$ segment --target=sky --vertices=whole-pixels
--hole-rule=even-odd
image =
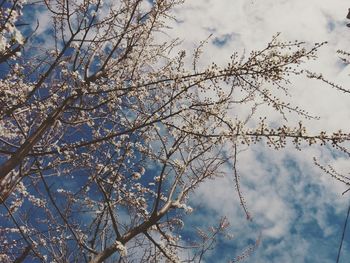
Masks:
[[[233,240],[219,240],[217,247],[205,258],[205,262],[226,262],[238,256],[261,235],[261,242],[259,246],[246,261],[255,263],[272,262],[311,262],[335,262],[347,209],[350,202],[350,193],[342,195],[346,187],[328,176],[312,163],[315,156],[322,164],[331,164],[341,171],[348,174],[350,166],[347,157],[324,147],[304,147],[300,152],[291,145],[282,150],[274,151],[263,143],[247,148],[240,152],[238,157],[238,171],[240,175],[242,192],[245,198],[247,207],[254,220],[248,221],[239,202],[232,175],[232,167],[229,163],[225,169],[228,176],[209,181],[201,186],[192,196],[191,202],[194,212],[185,218],[186,227],[214,224],[223,216],[227,217],[231,225],[229,230],[233,236]],[[172,11],[176,21],[168,21],[169,30],[157,36],[160,40],[178,38],[183,42],[176,48],[191,52],[204,40],[211,36],[205,46],[200,62],[204,66],[214,61],[220,65],[224,65],[234,51],[248,54],[250,50],[263,48],[279,31],[281,40],[292,41],[296,40],[303,41],[310,45],[316,42],[328,42],[319,52],[319,58],[302,66],[313,71],[321,73],[333,82],[348,88],[350,67],[342,64],[336,52],[339,48],[350,51],[350,28],[346,27],[346,16],[350,3],[344,0],[203,0],[189,0]],[[319,120],[304,121],[311,132],[344,130],[350,132],[350,94],[343,94],[318,81],[301,78],[292,78],[290,101],[311,113],[320,116]],[[350,229],[348,229],[339,263],[344,262],[350,257]],[[43,32],[48,25],[45,13],[37,12],[36,16],[39,22],[38,35]],[[277,114],[267,108],[261,114],[269,116],[271,120],[281,121]],[[291,116],[287,124],[292,125],[299,121],[298,116]],[[238,117],[242,112],[234,112]]]
[[[190,225],[203,225],[209,221],[215,222],[223,216],[227,216],[231,224],[230,230],[234,237],[231,241],[221,240],[215,250],[206,258],[206,262],[226,262],[235,258],[257,239],[261,231],[261,244],[245,262],[335,262],[348,206],[350,199],[349,194],[341,195],[346,187],[328,176],[312,163],[315,156],[322,164],[331,164],[348,175],[349,167],[348,158],[327,148],[314,147],[310,148],[306,147],[299,151],[291,145],[277,152],[261,144],[246,149],[239,154],[238,165],[242,191],[253,220],[247,221],[235,190],[231,166],[226,167],[228,176],[202,185],[192,198],[193,214],[185,220]],[[183,41],[178,48],[191,51],[202,41],[211,36],[205,46],[201,62],[204,66],[213,61],[222,66],[234,51],[243,52],[264,47],[277,32],[281,33],[280,40],[305,41],[309,46],[313,43],[328,42],[318,53],[319,58],[302,66],[313,71],[318,72],[333,82],[348,88],[350,68],[341,62],[336,52],[339,49],[349,50],[350,42],[350,28],[346,27],[349,2],[342,0],[263,0],[197,0],[186,2],[172,12],[177,20],[169,23],[171,28],[164,37],[177,37]],[[339,92],[320,82],[303,78],[293,78],[291,88],[291,102],[300,106],[312,114],[319,116],[319,120],[304,121],[311,132],[345,130],[350,131],[350,96]],[[350,229],[348,229],[339,262],[347,262],[350,255]],[[266,115],[279,121],[278,116],[266,109]],[[292,124],[299,119],[292,116],[288,124]]]

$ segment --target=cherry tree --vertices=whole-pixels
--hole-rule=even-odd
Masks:
[[[127,0],[109,1],[95,0],[73,1],[52,0],[34,1],[14,0],[0,2],[0,67],[1,71],[0,92],[0,201],[1,205],[0,258],[2,262],[23,262],[26,258],[46,262],[158,262],[201,261],[205,252],[214,247],[216,236],[224,234],[229,223],[225,217],[214,227],[199,230],[191,242],[181,239],[184,215],[192,212],[189,202],[192,192],[202,183],[220,176],[226,176],[224,167],[232,162],[237,193],[248,220],[250,216],[239,187],[239,177],[236,171],[237,152],[240,147],[260,142],[277,149],[282,149],[288,142],[296,146],[317,144],[330,145],[341,151],[347,151],[343,144],[350,136],[344,132],[309,134],[301,119],[313,117],[298,107],[287,102],[290,75],[299,75],[312,78],[318,77],[300,67],[303,62],[316,58],[316,51],[325,43],[320,43],[310,47],[301,42],[281,42],[277,35],[262,49],[243,56],[235,52],[224,68],[212,63],[204,68],[198,65],[204,42],[196,50],[173,52],[177,47],[177,40],[162,42],[156,36],[167,29],[166,20],[172,19],[170,10],[183,1],[177,0]],[[300,123],[294,127],[271,127],[268,115],[257,123],[251,121],[262,105],[268,105],[286,119],[292,114],[300,116]],[[45,32],[44,38],[53,40],[43,44],[36,20],[25,11],[39,10],[47,15],[50,24]],[[235,114],[240,108],[249,109],[249,113],[243,116]]]

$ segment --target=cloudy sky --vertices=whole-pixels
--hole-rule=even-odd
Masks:
[[[281,151],[270,150],[262,144],[250,148],[240,153],[238,164],[242,187],[248,208],[253,217],[252,222],[246,220],[234,188],[233,178],[229,176],[203,185],[195,195],[192,202],[195,212],[186,220],[193,225],[216,220],[225,215],[230,219],[231,226],[230,230],[234,237],[231,241],[220,241],[217,249],[207,258],[207,262],[225,262],[229,259],[233,259],[247,248],[262,232],[262,243],[246,262],[335,262],[347,209],[350,199],[349,194],[341,196],[346,187],[326,175],[312,163],[313,157],[317,157],[322,164],[332,164],[347,175],[350,166],[347,157],[325,148],[306,148],[299,152],[291,146]],[[201,63],[206,64],[213,61],[223,65],[234,51],[244,52],[264,47],[277,32],[281,32],[281,40],[300,40],[310,44],[325,41],[329,43],[320,50],[318,60],[302,66],[313,71],[321,73],[330,80],[348,88],[350,67],[341,63],[336,53],[338,49],[350,50],[350,28],[346,27],[346,15],[350,6],[346,0],[263,0],[197,0],[188,2],[173,11],[177,21],[170,23],[172,28],[168,33],[170,37],[178,37],[184,41],[179,48],[192,51],[199,42],[212,35],[207,45]],[[319,116],[320,120],[305,121],[312,133],[322,130],[332,131],[341,129],[350,131],[350,95],[340,93],[317,81],[311,81],[304,78],[294,78],[291,90],[291,101],[315,115]],[[339,262],[346,262],[350,256],[350,233],[346,236]],[[268,116],[274,113],[265,111]],[[227,167],[228,175],[232,171]],[[292,117],[291,122],[298,120]]]
[[[235,190],[231,166],[226,167],[228,176],[205,184],[196,192],[192,199],[194,213],[186,219],[187,226],[214,224],[223,216],[227,216],[231,224],[230,231],[234,237],[231,241],[220,240],[217,248],[206,258],[206,262],[225,262],[239,255],[261,235],[261,243],[257,250],[245,261],[254,263],[279,262],[335,262],[347,209],[350,201],[350,193],[342,195],[346,187],[328,176],[313,164],[313,156],[323,164],[331,164],[341,171],[348,174],[350,163],[345,156],[326,148],[303,148],[301,152],[291,146],[279,151],[272,150],[261,144],[246,149],[239,154],[238,171],[241,177],[241,188],[253,220],[247,221]],[[275,34],[281,31],[280,40],[304,41],[310,45],[316,42],[329,42],[319,52],[319,59],[302,66],[313,71],[321,73],[331,81],[349,88],[350,68],[341,62],[336,52],[339,48],[350,51],[350,28],[346,27],[346,15],[350,6],[349,1],[341,0],[189,0],[173,11],[176,21],[169,22],[170,30],[166,32],[166,38],[179,38],[183,42],[178,48],[191,52],[198,44],[212,35],[204,49],[201,62],[204,66],[214,61],[219,64],[225,64],[234,50],[242,53],[265,47]],[[320,120],[305,121],[311,132],[344,130],[350,132],[350,94],[343,94],[318,81],[314,81],[303,78],[293,78],[291,88],[291,102],[320,117]],[[343,247],[340,262],[347,262],[350,256],[350,228]],[[36,33],[44,32],[47,23],[45,14],[38,13],[37,16],[41,26]],[[266,109],[262,114],[278,119],[273,112]],[[290,125],[296,124],[299,118],[291,116]]]

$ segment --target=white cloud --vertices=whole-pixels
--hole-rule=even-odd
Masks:
[[[347,187],[326,175],[314,165],[312,159],[315,155],[322,164],[331,163],[341,171],[346,173],[349,169],[349,157],[335,156],[333,151],[319,147],[307,148],[300,152],[291,147],[278,151],[267,149],[265,145],[258,145],[240,154],[238,166],[241,177],[241,189],[253,218],[253,223],[245,221],[245,216],[239,203],[232,178],[229,176],[203,185],[194,196],[193,203],[202,210],[209,209],[212,214],[229,216],[232,226],[232,230],[236,237],[234,245],[243,248],[248,245],[246,240],[256,238],[256,228],[261,228],[263,235],[262,247],[248,262],[306,262],[311,259],[315,262],[330,262],[338,243],[341,226],[336,222],[343,221],[348,200],[340,195]],[[290,41],[299,40],[311,45],[316,42],[329,42],[318,51],[318,60],[302,65],[312,71],[321,73],[331,81],[349,88],[350,68],[342,65],[336,52],[339,49],[349,50],[350,42],[350,29],[346,27],[346,15],[349,7],[347,2],[342,0],[307,1],[299,0],[234,0],[204,0],[200,1],[188,1],[173,12],[179,21],[171,23],[173,30],[167,32],[172,37],[178,37],[184,41],[178,49],[184,49],[189,53],[203,40],[213,34],[205,48],[201,63],[205,66],[213,61],[222,66],[234,51],[242,52],[264,47],[277,32],[281,32],[280,39]],[[319,121],[304,121],[312,132],[340,130],[350,131],[350,95],[343,94],[318,81],[297,77],[293,77],[290,89],[292,104],[300,106],[312,114],[322,117]],[[271,120],[281,121],[280,116],[267,107],[262,107],[257,116],[268,115]],[[312,235],[308,225],[320,230],[317,237]],[[291,116],[288,125],[292,125],[299,120],[299,116]],[[224,251],[234,257],[238,251]],[[227,167],[228,175],[232,173],[231,168]],[[243,109],[235,114],[245,114]]]
[[[186,1],[185,5],[179,7],[174,13],[180,23],[172,23],[173,30],[167,32],[173,37],[178,37],[184,41],[181,47],[191,52],[199,42],[205,39],[212,33],[212,40],[216,38],[221,39],[226,36],[232,36],[223,47],[216,46],[211,42],[206,46],[202,61],[203,64],[208,64],[213,60],[223,65],[234,51],[252,50],[264,47],[276,32],[282,32],[280,39],[291,40],[299,40],[311,43],[326,41],[330,43],[319,50],[319,60],[304,65],[314,71],[322,73],[331,80],[348,87],[347,77],[350,72],[348,67],[342,68],[335,50],[340,48],[347,49],[350,43],[350,30],[345,25],[346,21],[347,5],[346,1],[304,1],[300,0],[288,1],[279,0],[251,1],[209,0],[205,1]],[[345,96],[333,90],[328,86],[318,81],[311,81],[304,78],[295,78],[291,91],[293,96],[291,100],[295,105],[300,105],[310,112],[322,117],[321,121],[311,123],[315,131],[327,127],[327,131],[337,128],[350,129],[350,123],[343,120],[350,117],[348,106],[350,102],[350,96]]]

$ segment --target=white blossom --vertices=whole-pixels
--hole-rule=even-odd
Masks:
[[[115,246],[118,251],[122,257],[126,257],[127,255],[127,250],[126,246],[121,243],[120,241],[116,241],[115,244]]]
[[[139,180],[141,177],[141,173],[137,172],[134,172],[132,175],[132,179],[137,180]]]

